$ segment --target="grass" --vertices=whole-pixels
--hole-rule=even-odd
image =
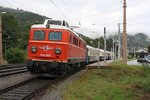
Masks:
[[[114,62],[111,67],[103,69],[99,69],[101,70],[99,72],[98,69],[88,70],[81,76],[80,76],[78,80],[68,86],[68,87],[65,91],[63,99],[66,100],[147,100],[145,99],[149,100],[150,99],[149,94],[150,96],[150,68],[146,67],[133,66],[123,65],[123,64],[119,62]]]

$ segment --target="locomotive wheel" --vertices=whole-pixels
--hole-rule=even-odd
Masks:
[[[69,74],[73,74],[75,71],[75,65],[77,64],[68,64],[67,69],[67,73]]]
[[[72,67],[71,69],[72,64],[68,64],[67,67],[67,73],[71,73],[72,69]]]
[[[81,67],[81,63],[78,63],[77,66],[78,71]]]

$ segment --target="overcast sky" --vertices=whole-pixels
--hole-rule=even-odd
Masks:
[[[0,0],[0,6],[3,6],[13,8],[17,8],[47,16],[48,17],[55,19],[64,19],[72,26],[77,25],[75,26],[80,26],[80,28],[76,30],[87,36],[92,37],[92,38],[97,36],[100,34],[102,37],[103,33],[103,28],[106,27],[107,29],[107,34],[111,34],[118,31],[117,27],[118,28],[117,24],[122,22],[122,16],[123,10],[122,8],[123,4],[123,0]],[[150,0],[127,0],[127,33],[130,34],[135,34],[139,32],[146,33],[149,37],[150,35]],[[122,24],[121,26],[121,32],[122,30]],[[96,33],[91,33],[94,32]]]

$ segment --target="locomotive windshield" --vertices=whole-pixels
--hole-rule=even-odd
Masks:
[[[61,40],[62,38],[62,32],[50,32],[49,35],[49,40]]]
[[[34,31],[34,34],[33,39],[36,40],[44,40],[45,38],[45,32],[40,30],[36,30],[38,31]]]

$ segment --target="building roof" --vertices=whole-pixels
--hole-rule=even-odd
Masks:
[[[142,52],[147,53],[148,53],[148,49],[147,48],[143,48],[136,51],[138,53]]]

